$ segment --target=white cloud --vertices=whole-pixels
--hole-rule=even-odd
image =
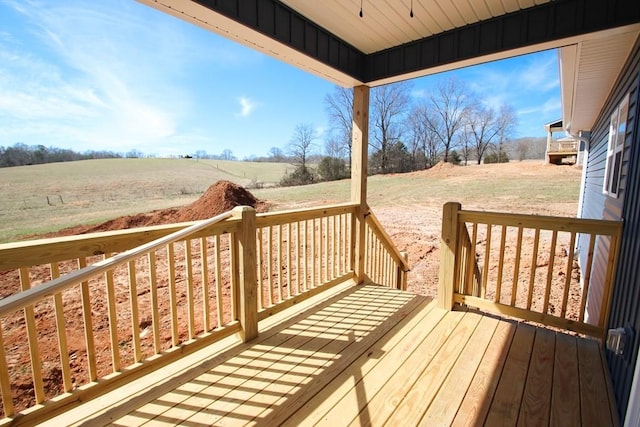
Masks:
[[[247,97],[242,96],[238,100],[238,101],[241,107],[241,110],[238,116],[243,117],[248,117],[255,109],[257,105],[256,103]]]
[[[556,113],[560,112],[561,106],[561,102],[560,98],[556,97],[551,97],[541,104],[531,107],[525,108],[518,110],[518,115],[542,114],[545,115],[552,113]]]
[[[243,65],[259,56],[249,50],[242,50],[203,31],[143,5],[122,0],[103,2],[74,1],[39,3],[24,1],[0,1],[0,123],[0,145],[10,145],[19,142],[84,150],[94,149],[127,150],[135,148],[145,152],[165,152],[172,147],[182,153],[186,144],[210,142],[211,129],[192,130],[194,118],[203,111],[195,105],[201,93],[212,88],[199,86],[204,70]],[[255,109],[255,103],[247,98],[242,102],[242,114],[246,116]]]

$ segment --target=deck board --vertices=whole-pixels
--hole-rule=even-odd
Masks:
[[[521,408],[518,420],[518,426],[543,425],[547,425],[549,421],[551,394],[553,379],[555,356],[555,332],[544,329],[537,329],[531,356],[530,364],[524,391]]]
[[[481,318],[476,333],[471,337],[451,371],[450,375],[444,381],[441,388],[426,411],[420,423],[425,426],[444,425],[451,425],[477,371],[499,323],[498,319],[486,316]]]
[[[494,426],[511,426],[516,425],[520,409],[522,397],[528,373],[530,357],[535,336],[535,327],[525,324],[519,324],[516,330],[495,395],[486,420],[486,424]]]
[[[567,425],[581,425],[580,406],[580,386],[579,381],[578,366],[575,362],[577,358],[576,338],[563,334],[557,334],[556,340],[555,364],[551,408],[550,425],[559,427]]]
[[[483,425],[489,411],[492,402],[492,398],[498,386],[501,375],[516,328],[515,324],[508,322],[499,322],[495,332],[477,368],[476,372],[452,423],[451,426],[478,426]]]
[[[435,302],[406,292],[374,286],[357,286],[293,314],[262,332],[255,341],[212,354],[157,385],[128,398],[121,393],[70,411],[51,423],[63,425],[176,425],[325,425],[333,427],[348,425],[473,425],[614,425],[601,351],[597,342],[473,311],[445,311],[437,308]],[[91,404],[101,409],[92,415]]]

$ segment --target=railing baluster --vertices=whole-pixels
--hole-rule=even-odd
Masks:
[[[158,310],[159,305],[158,296],[157,276],[156,259],[156,253],[154,251],[148,253],[149,269],[150,293],[151,307],[152,323],[153,337],[154,353],[159,354],[162,350],[160,340],[160,318]]]
[[[308,220],[305,220],[302,225],[303,225],[303,239],[302,246],[301,250],[303,254],[303,281],[302,285],[305,292],[309,289],[308,284],[308,258],[309,254],[308,243]]]
[[[496,286],[496,297],[495,301],[499,303],[501,302],[501,295],[502,281],[504,265],[504,259],[506,238],[507,230],[507,226],[503,225],[501,228],[501,237],[499,257],[498,266],[498,272]]]
[[[27,328],[29,349],[30,355],[32,373],[36,403],[42,403],[44,400],[44,388],[40,362],[41,360],[39,349],[35,320],[34,305],[30,305],[24,308],[24,315]],[[26,291],[31,287],[28,268],[24,267],[19,269],[20,282],[22,291]]]
[[[335,215],[333,218],[333,222],[334,228],[336,235],[334,238],[336,245],[336,260],[334,268],[334,277],[338,277],[340,274],[342,262],[342,215]]]
[[[282,248],[283,244],[283,235],[282,237],[283,228],[280,223],[278,226],[278,243],[277,252],[278,264],[277,262],[278,270],[278,286],[277,291],[278,303],[283,302],[283,291],[282,289],[283,285],[282,281],[283,257],[283,252]]]
[[[187,305],[188,327],[188,335],[189,339],[193,339],[195,336],[195,311],[194,292],[193,273],[191,240],[187,239],[184,241],[185,249],[185,259],[186,287]]]
[[[511,306],[515,306],[518,289],[518,283],[520,264],[523,234],[523,226],[518,227],[515,260],[514,261],[514,268],[512,289]]]
[[[589,236],[589,243],[587,255],[587,260],[585,269],[583,270],[584,274],[583,285],[583,290],[580,303],[580,314],[579,321],[583,323],[585,315],[586,302],[590,286],[591,274],[593,262],[593,258],[596,240],[595,234],[591,233]]]
[[[549,259],[545,292],[544,298],[543,313],[548,314],[549,302],[554,266],[555,258],[555,254],[557,239],[557,232],[555,229],[552,234],[552,239],[550,248]]]
[[[84,329],[85,342],[87,354],[89,381],[92,382],[97,380],[97,366],[95,345],[95,341],[93,333],[93,324],[89,283],[88,281],[83,281],[81,284],[81,290],[82,306]],[[78,258],[78,268],[82,269],[87,266],[86,259],[83,257]]]
[[[478,294],[474,278],[476,273],[475,269],[476,265],[475,258],[476,260],[476,250],[477,234],[478,224],[473,222],[472,227],[472,237],[469,243],[468,257],[467,264],[467,276],[466,280],[467,286],[467,294],[477,296]]]
[[[2,401],[5,417],[10,417],[14,415],[14,409],[8,368],[2,330],[2,324],[0,321],[0,394],[2,398]]]
[[[167,246],[167,257],[169,281],[169,301],[171,317],[171,328],[172,346],[178,346],[179,342],[177,303],[176,286],[175,256],[174,244],[170,242]]]
[[[215,235],[215,250],[214,254],[215,258],[215,267],[216,295],[217,322],[218,322],[217,326],[220,327],[224,324],[223,313],[222,286],[222,277],[221,252],[220,248],[221,244],[221,240],[219,235]]]
[[[287,263],[286,261],[287,283],[287,297],[289,298],[293,296],[292,287],[292,272],[293,268],[292,253],[292,244],[291,227],[291,223],[287,223],[287,234],[286,243],[287,241],[286,250],[286,257]]]
[[[257,228],[257,241],[256,254],[257,258],[256,262],[257,266],[257,294],[258,310],[262,310],[264,307],[263,277],[262,269],[263,259],[263,228]]]
[[[295,243],[294,247],[293,247],[296,259],[295,266],[296,266],[295,275],[296,280],[295,281],[295,294],[297,295],[301,293],[301,282],[300,278],[301,274],[301,260],[300,254],[302,249],[301,246],[300,221],[296,221],[295,226],[296,236]]]
[[[534,237],[534,241],[532,255],[530,275],[529,286],[527,300],[527,310],[530,310],[532,304],[532,300],[535,283],[537,264],[538,252],[540,236],[540,229],[536,227]]]
[[[565,280],[565,286],[563,294],[560,317],[565,318],[568,300],[569,292],[571,284],[573,266],[574,250],[576,237],[576,233],[572,231],[570,240],[566,271]]]
[[[235,235],[232,233],[228,234],[230,279],[231,278],[230,284],[231,316],[231,321],[238,320],[238,291],[239,281],[237,265],[238,261],[238,249],[236,245],[236,240]]]
[[[128,269],[130,292],[130,299],[131,321],[132,335],[134,355],[134,361],[139,362],[142,358],[140,339],[140,335],[138,330],[139,326],[139,318],[136,272],[136,264],[134,260],[128,262]]]
[[[316,256],[316,221],[314,217],[311,221],[311,270],[310,274],[311,278],[310,282],[311,288],[315,288],[316,284],[316,261],[317,263]]]
[[[490,261],[491,246],[492,232],[492,224],[486,224],[486,236],[485,253],[483,271],[481,287],[481,298],[486,299],[486,294],[488,282],[488,277]]]
[[[120,353],[119,348],[117,311],[116,307],[117,301],[115,295],[115,287],[114,283],[113,270],[109,270],[105,272],[106,288],[108,310],[109,332],[111,347],[112,368],[114,373],[120,371],[121,367]],[[104,259],[111,257],[113,255],[105,254]]]
[[[325,217],[321,219],[322,224],[326,224],[324,234],[322,235],[323,243],[323,259],[324,263],[323,268],[323,276],[322,283],[323,283],[329,280],[328,270],[329,266],[329,262],[330,256],[328,247],[329,245],[329,235],[328,219],[329,218]]]
[[[267,238],[268,242],[267,247],[267,263],[268,285],[268,305],[271,306],[274,304],[274,296],[273,273],[273,264],[272,251],[273,243],[272,226],[268,226],[267,231]]]
[[[201,277],[202,294],[203,302],[203,328],[205,332],[210,331],[211,329],[210,301],[209,282],[208,252],[207,241],[207,237],[200,237],[200,243]]]
[[[71,380],[69,356],[65,323],[64,306],[61,291],[54,294],[55,315],[56,319],[56,325],[61,367],[63,378],[63,388],[65,392],[69,392],[73,386]],[[52,279],[56,279],[60,276],[58,263],[53,261],[50,265]]]

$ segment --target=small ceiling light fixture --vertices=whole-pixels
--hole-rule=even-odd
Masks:
[[[363,16],[363,0],[361,0],[361,5],[359,13],[360,18],[364,17]]]
[[[414,17],[413,8],[413,0],[411,0],[410,15],[411,19],[412,18]]]

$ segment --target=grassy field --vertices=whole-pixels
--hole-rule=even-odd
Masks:
[[[562,166],[542,165],[540,161],[527,161],[518,163],[457,167],[434,168],[430,170],[404,174],[382,175],[371,176],[368,180],[368,203],[374,209],[390,206],[434,206],[439,208],[448,201],[458,201],[468,208],[542,214],[557,214],[553,207],[557,205],[568,204],[575,205],[577,201],[581,170],[572,166]],[[267,200],[282,208],[291,208],[295,206],[345,202],[349,200],[350,180],[318,184],[301,187],[285,188],[273,188],[252,191],[257,197]]]
[[[210,185],[223,178],[250,188],[258,183],[273,186],[293,166],[281,163],[260,163],[186,159],[105,159],[7,168],[0,168],[0,242],[12,241],[30,235],[44,233],[79,224],[96,223],[120,216],[187,204],[199,197]]]
[[[225,179],[247,186],[259,181],[267,184],[277,182],[291,166],[286,164],[184,159],[117,159],[87,161],[0,169],[0,242],[6,242],[75,225],[97,223],[120,216],[185,205],[194,201],[215,181]],[[374,210],[390,207],[404,207],[409,214],[416,207],[432,207],[436,212],[446,201],[459,201],[467,208],[543,214],[564,214],[576,205],[581,170],[570,166],[543,166],[539,160],[506,164],[459,167],[436,167],[426,171],[403,174],[369,177],[367,199]],[[287,188],[267,188],[251,190],[258,198],[271,202],[274,210],[345,202],[349,200],[350,180]]]

